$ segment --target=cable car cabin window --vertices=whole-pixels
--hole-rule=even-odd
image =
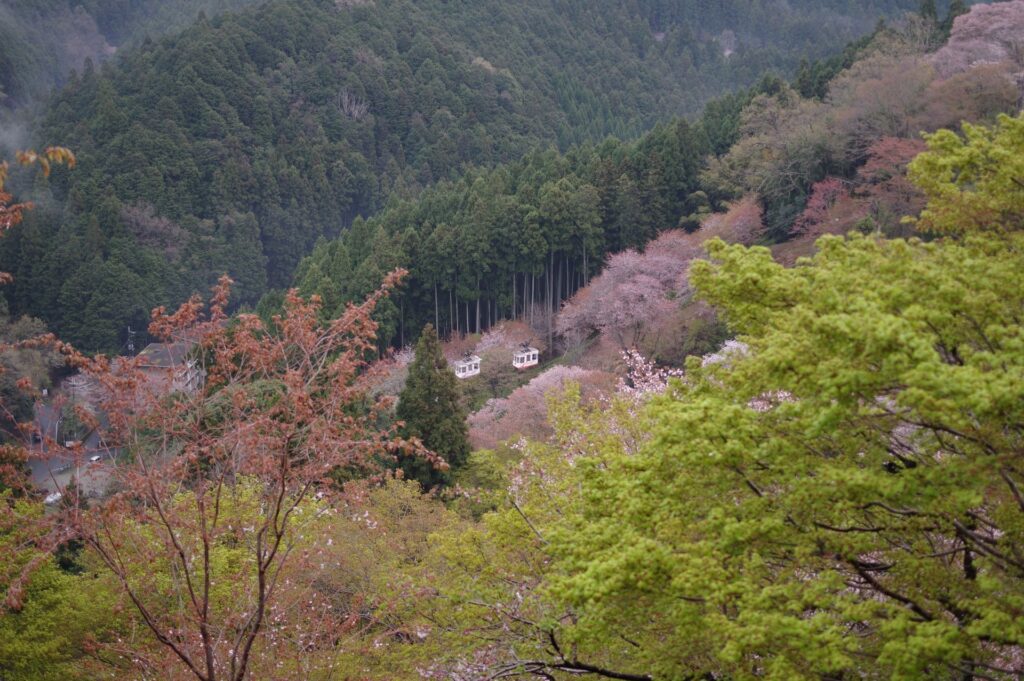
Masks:
[[[529,346],[525,346],[514,353],[512,365],[516,368],[525,368],[533,366],[537,364],[539,359],[539,350]]]
[[[481,358],[473,354],[453,363],[455,372],[458,378],[468,378],[479,374],[481,367]]]

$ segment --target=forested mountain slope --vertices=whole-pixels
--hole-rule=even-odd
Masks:
[[[34,97],[46,94],[51,87],[65,83],[71,69],[81,69],[86,59],[98,61],[111,57],[118,49],[151,37],[158,37],[186,27],[202,12],[209,15],[254,4],[260,0],[82,0],[3,0],[0,4],[0,109],[26,103]]]
[[[631,136],[672,115],[696,111],[707,97],[751,82],[766,69],[793,70],[803,56],[821,54],[868,29],[879,15],[916,2],[683,3],[631,0],[594,4],[536,0],[526,3],[486,2],[278,0],[247,11],[205,19],[182,34],[127,52],[112,65],[75,76],[50,104],[37,139],[74,148],[80,167],[37,184],[40,209],[3,245],[2,262],[16,272],[16,284],[7,291],[13,312],[38,314],[66,338],[86,348],[117,350],[129,323],[141,328],[151,306],[181,300],[227,271],[239,282],[239,301],[253,304],[267,288],[289,284],[296,264],[321,235],[334,236],[359,215],[375,213],[389,196],[410,194],[437,180],[457,177],[469,167],[511,161],[538,145],[564,145],[609,135]]]
[[[1021,68],[1010,56],[997,61],[960,59],[946,50],[932,54],[944,39],[942,23],[929,16],[886,31],[846,52],[845,61],[829,61],[805,69],[830,79],[821,97],[815,84],[798,77],[792,85],[770,77],[749,91],[714,102],[698,121],[663,124],[634,143],[607,141],[599,145],[576,147],[562,156],[553,151],[432,188],[418,200],[396,204],[332,242],[320,245],[298,268],[296,281],[303,293],[320,295],[331,313],[371,292],[386,271],[401,265],[412,272],[404,289],[380,312],[385,336],[400,343],[428,321],[449,332],[485,330],[497,318],[524,317],[551,341],[555,329],[551,320],[561,303],[587,284],[609,254],[628,249],[642,250],[661,230],[680,227],[693,231],[707,214],[743,197],[766,224],[766,241],[783,242],[800,235],[858,228],[899,235],[902,216],[920,207],[916,196],[901,182],[907,161],[920,150],[920,132],[955,126],[961,121],[992,121],[997,114],[1015,110],[1020,95],[1014,81]],[[584,335],[601,326],[588,318],[576,330]],[[633,316],[654,322],[642,306],[633,305]],[[655,301],[664,294],[649,287],[648,298]],[[966,18],[957,25],[965,30],[977,22]]]

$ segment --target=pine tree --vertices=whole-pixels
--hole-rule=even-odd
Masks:
[[[408,379],[399,399],[396,416],[405,423],[403,434],[407,437],[417,436],[427,448],[444,458],[452,471],[464,464],[470,452],[465,411],[459,401],[459,391],[454,374],[449,367],[442,351],[436,331],[431,324],[427,324],[417,343],[415,357],[410,366]],[[449,474],[434,468],[427,462],[419,458],[406,458],[400,463],[407,478],[417,479],[426,489],[448,481]]]

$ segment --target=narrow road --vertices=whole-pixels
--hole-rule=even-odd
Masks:
[[[61,417],[60,410],[54,407],[52,401],[47,403],[37,402],[35,406],[35,423],[38,430],[44,436],[42,442],[34,442],[29,446],[30,454],[28,464],[31,471],[31,479],[34,485],[49,492],[64,488],[75,476],[85,493],[100,493],[105,486],[106,478],[102,470],[102,462],[113,454],[103,443],[97,429],[90,432],[83,441],[81,460],[76,468],[74,457],[70,456],[62,449],[47,446],[46,438],[58,442]],[[90,458],[98,455],[103,458],[95,462]]]

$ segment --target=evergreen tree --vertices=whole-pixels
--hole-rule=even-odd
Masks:
[[[406,385],[400,395],[396,416],[405,423],[404,432],[405,437],[418,437],[428,449],[443,457],[452,470],[466,463],[470,451],[465,411],[459,401],[459,391],[454,374],[448,366],[435,329],[427,323],[418,341],[414,359],[410,366]],[[418,480],[426,489],[448,481],[448,474],[432,467],[430,463],[418,457],[402,459],[401,466],[407,477]]]
[[[484,328],[495,313],[522,302],[525,288],[553,309],[619,240],[607,237],[610,189],[589,171],[590,143],[613,136],[631,140],[671,114],[691,115],[708,99],[752,82],[764,71],[789,74],[804,55],[811,69],[802,88],[823,97],[827,76],[839,70],[816,66],[834,47],[868,29],[876,15],[917,8],[918,0],[887,0],[862,7],[844,0],[797,0],[767,13],[766,3],[623,0],[567,6],[564,2],[509,3],[491,0],[469,3],[399,0],[385,3],[230,0],[6,0],[0,13],[0,87],[10,98],[0,108],[22,104],[31,93],[64,81],[63,44],[78,46],[71,62],[84,64],[40,111],[38,144],[58,139],[79,154],[80,166],[32,189],[39,204],[31,239],[0,244],[0,261],[17,263],[15,287],[3,292],[15,314],[36,315],[83,351],[111,351],[89,318],[65,319],[59,299],[70,278],[92,287],[101,281],[85,268],[117,251],[154,297],[171,305],[208,288],[225,271],[237,282],[231,305],[253,305],[267,290],[291,287],[296,266],[321,237],[335,237],[349,228],[350,277],[386,270],[394,254],[374,247],[382,228],[387,239],[412,226],[425,240],[442,221],[450,227],[455,265],[411,273],[380,342],[404,342],[406,330],[430,321],[445,331]],[[610,181],[626,174],[641,193],[623,198],[624,208],[642,208],[640,221],[617,220],[634,233],[625,243],[636,246],[694,209],[679,204],[696,189],[701,151],[673,125],[661,125],[642,149],[620,143]],[[568,222],[573,235],[512,262],[508,225],[533,229],[503,205],[537,209],[536,188],[571,174],[577,178],[551,197],[553,207],[568,211],[595,186],[602,206],[601,224]],[[386,222],[374,217],[421,194],[429,185],[466,192],[469,201],[423,210],[424,221]],[[722,154],[737,139],[744,95],[718,107],[697,136]],[[531,149],[578,145],[569,156],[540,152],[524,174],[495,175],[472,193],[454,180],[469,169],[513,163]],[[724,61],[717,35],[727,28],[735,35],[756,36]],[[195,20],[201,8],[210,17],[169,38],[138,45],[143,34],[161,35]],[[367,289],[340,279],[321,263],[343,300]],[[95,33],[95,47],[68,37],[72,25]],[[112,46],[118,46],[118,59],[97,68],[92,62]],[[221,11],[251,5],[252,10],[223,16]],[[389,302],[375,313],[383,322]]]

